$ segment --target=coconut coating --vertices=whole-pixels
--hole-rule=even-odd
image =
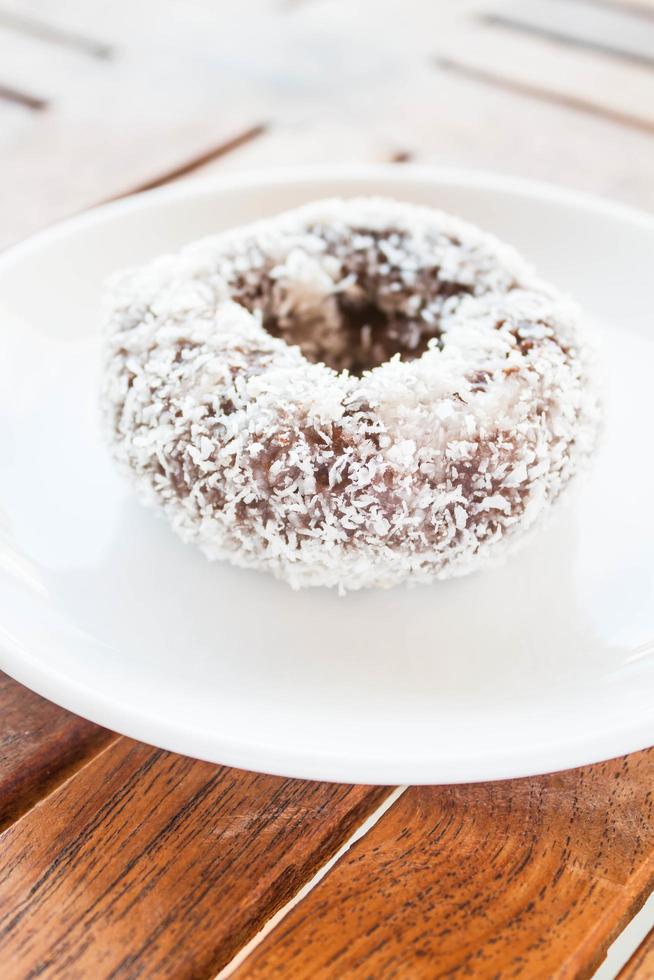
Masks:
[[[294,586],[334,586],[344,590],[426,581],[467,573],[498,559],[540,518],[592,451],[600,413],[591,357],[575,306],[537,276],[512,249],[474,227],[435,210],[384,199],[325,200],[203,241],[115,278],[108,300],[102,407],[112,452],[144,501],[164,513],[182,540],[197,543],[208,557],[270,572]]]

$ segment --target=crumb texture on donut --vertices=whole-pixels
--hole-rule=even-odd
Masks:
[[[351,589],[462,575],[501,557],[553,502],[593,449],[599,414],[592,362],[576,306],[534,274],[512,249],[470,225],[435,210],[382,199],[326,200],[205,240],[116,277],[109,294],[102,402],[107,432],[116,460],[133,480],[142,500],[162,510],[183,540],[197,543],[208,557],[270,571],[295,587],[320,585]]]

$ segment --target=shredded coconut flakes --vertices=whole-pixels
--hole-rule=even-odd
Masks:
[[[115,278],[109,298],[102,402],[108,435],[116,460],[133,481],[142,500],[163,512],[182,539],[199,545],[208,557],[269,571],[296,587],[320,585],[351,589],[462,575],[500,558],[547,509],[592,451],[600,413],[590,354],[576,306],[538,278],[513,250],[472,226],[437,211],[383,199],[325,200],[259,223],[209,238]]]

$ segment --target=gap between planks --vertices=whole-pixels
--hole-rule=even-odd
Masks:
[[[0,28],[6,29],[35,38],[41,41],[72,49],[91,57],[101,59],[107,59],[111,57],[113,52],[111,46],[100,41],[72,31],[65,30],[47,22],[29,16],[4,9],[0,9]]]
[[[599,105],[580,97],[558,93],[528,82],[521,82],[504,76],[493,70],[474,66],[463,61],[442,55],[433,55],[432,62],[435,68],[450,72],[477,82],[490,85],[517,95],[552,103],[561,107],[578,111],[599,117],[630,128],[637,129],[650,135],[654,135],[654,124],[637,116]]]
[[[489,12],[481,15],[481,21],[491,26],[533,36],[551,42],[590,51],[604,55],[632,64],[638,64],[651,69],[654,65],[654,52],[650,55],[625,50],[610,43],[574,35],[556,27],[527,22],[510,15],[499,12]]]
[[[250,127],[201,154],[196,155],[178,166],[159,175],[152,179],[134,186],[127,190],[97,203],[104,203],[161,187],[192,174],[235,151],[256,141],[261,137],[268,135],[275,129],[270,122],[261,122]],[[401,164],[413,161],[415,156],[412,150],[402,148],[388,153],[381,158],[384,162]]]
[[[18,105],[31,111],[44,111],[48,106],[48,100],[17,88],[4,84],[0,83],[0,100],[12,103]]]
[[[79,757],[61,771],[60,778],[55,778],[44,786],[44,792],[31,800],[25,805],[19,807],[5,820],[0,823],[0,835],[4,834],[8,829],[19,823],[25,816],[44,803],[70,781],[78,777],[85,768],[95,762],[106,752],[118,743],[123,736],[118,733],[109,732],[106,740],[96,745],[92,751]],[[61,708],[62,712],[67,710]]]
[[[410,787],[405,785],[396,788],[362,824],[341,847],[292,898],[269,919],[258,933],[238,951],[234,958],[211,980],[227,980],[248,958],[270,933],[274,931],[288,915],[321,881],[354,844],[363,838]],[[646,933],[654,919],[654,893],[633,916],[621,931],[614,936],[606,957],[592,977],[601,980],[612,978],[619,980],[635,980],[640,974],[628,971],[631,964],[638,959],[638,955],[651,956],[654,950],[654,930]]]
[[[262,122],[252,126],[221,142],[215,146],[172,169],[134,187],[117,197],[127,196],[156,188],[179,179],[245,145],[251,142],[270,130],[268,122]]]
[[[351,847],[365,836],[408,789],[407,784],[395,788],[372,814],[368,816],[327,862],[319,868],[312,878],[301,887],[291,899],[274,914],[264,925],[236,954],[231,961],[216,974],[214,980],[227,980],[245,961],[250,955],[263,941],[302,900],[314,889]]]
[[[612,945],[608,948],[606,958],[593,976],[593,980],[637,980],[638,975],[642,978],[654,976],[654,892],[645,904],[617,937]],[[651,964],[653,968],[650,973],[638,973],[641,963],[645,965],[648,953],[652,957]]]
[[[32,234],[36,231],[49,226],[56,221],[61,221],[97,206],[160,187],[189,175],[209,164],[223,158],[232,152],[252,142],[270,131],[270,124],[261,122],[241,131],[211,147],[200,154],[196,154],[184,161],[148,180],[131,185],[126,188],[73,209],[38,228],[33,230]],[[45,102],[42,106],[30,106],[34,109],[47,107]],[[0,101],[3,97],[3,89],[0,84]],[[10,240],[5,247],[9,247],[16,242]]]
[[[505,968],[515,976],[589,977],[606,947],[649,890],[652,834],[650,798],[651,755],[644,753],[607,763],[547,776],[464,786],[412,787],[311,893],[234,973],[240,978],[357,975],[363,964],[367,976],[413,973],[417,977],[471,973],[497,976]],[[386,924],[383,938],[377,933],[381,915]]]

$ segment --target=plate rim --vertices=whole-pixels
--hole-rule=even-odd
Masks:
[[[100,690],[44,666],[42,661],[11,649],[12,644],[0,638],[0,669],[29,689],[93,723],[103,726],[120,735],[172,752],[207,762],[289,778],[374,785],[452,785],[531,777],[599,763],[652,747],[653,719],[648,723],[641,720],[619,729],[603,732],[601,737],[582,735],[535,748],[531,743],[525,750],[519,745],[511,753],[479,752],[474,759],[458,760],[435,754],[428,760],[389,762],[382,757],[353,758],[345,753],[286,751],[268,746],[262,751],[261,740],[248,740],[189,727],[170,718],[163,721],[161,717],[105,697]],[[465,774],[456,770],[465,765]]]
[[[374,163],[346,165],[302,165],[252,169],[240,174],[221,174],[182,178],[160,186],[136,192],[86,208],[54,223],[10,245],[0,253],[0,271],[40,247],[79,229],[109,220],[114,216],[144,207],[148,204],[212,190],[225,190],[263,184],[279,184],[319,180],[389,179],[399,185],[412,178],[418,181],[450,183],[473,188],[480,187],[531,197],[536,196],[587,211],[597,212],[633,223],[654,231],[654,213],[598,195],[549,182],[482,169],[447,167],[413,164]]]

